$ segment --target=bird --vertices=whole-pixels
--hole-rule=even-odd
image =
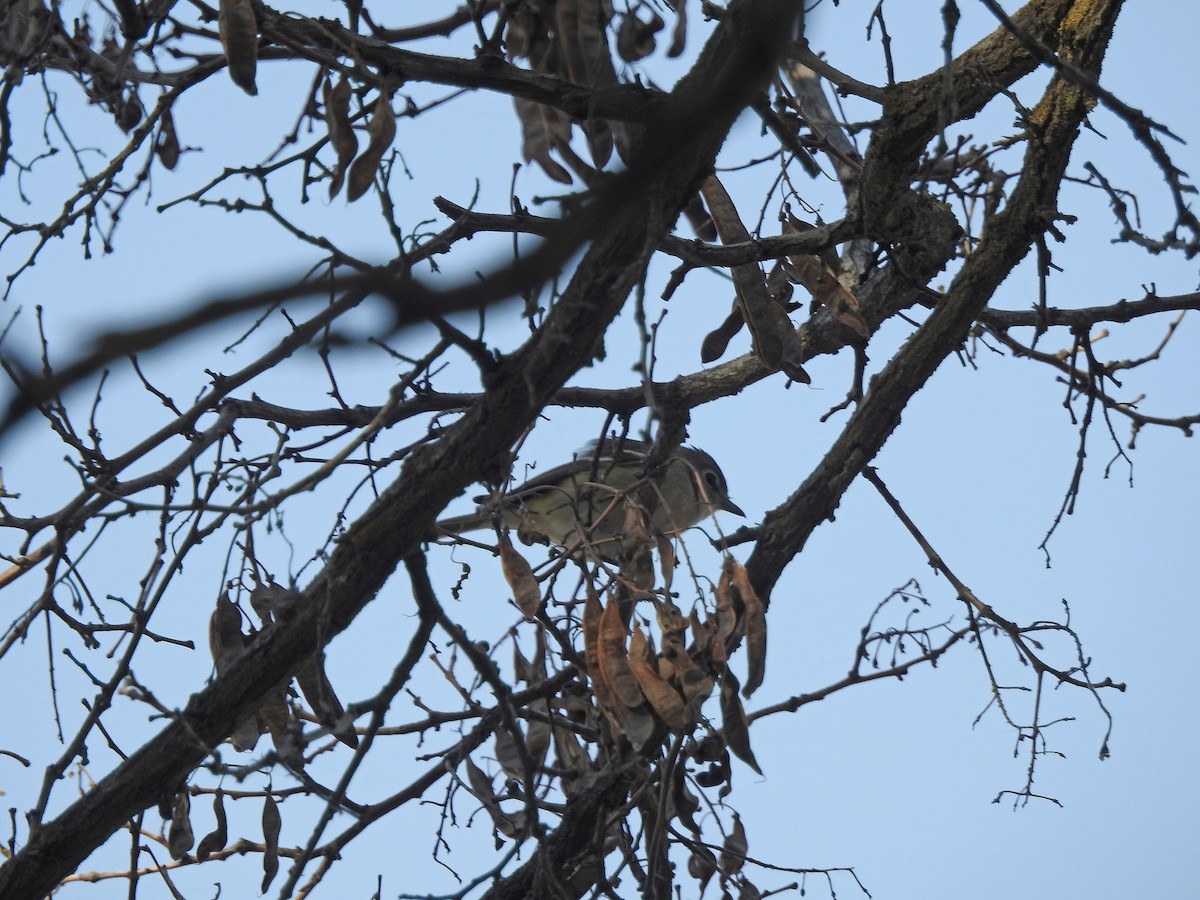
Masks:
[[[453,535],[496,526],[514,528],[526,543],[549,543],[612,561],[629,555],[630,549],[645,538],[674,537],[720,510],[744,517],[745,513],[729,498],[726,477],[711,455],[695,447],[679,446],[666,461],[648,473],[645,466],[652,445],[642,440],[593,440],[575,453],[571,461],[555,467],[502,494],[474,498],[479,505],[474,512],[437,521],[437,536]]]

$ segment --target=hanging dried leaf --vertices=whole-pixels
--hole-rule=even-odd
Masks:
[[[590,119],[580,123],[587,140],[591,157],[596,168],[602,168],[610,161],[614,145],[614,136],[609,124],[606,120],[596,119]]]
[[[624,542],[628,556],[621,568],[621,579],[631,598],[641,599],[653,596],[655,570],[651,548],[655,545],[644,525],[644,516],[634,516],[636,523],[632,525],[631,531],[624,532]]]
[[[723,670],[727,663],[730,644],[720,638],[717,630],[714,626],[710,631],[710,639],[707,645],[708,659],[713,669],[718,671]]]
[[[634,750],[640,752],[653,745],[661,738],[665,730],[659,720],[655,717],[647,704],[643,704],[637,707],[625,710],[622,722],[625,734]]]
[[[739,882],[739,889],[738,900],[762,900],[764,895],[760,890],[743,875]]]
[[[505,774],[514,779],[522,779],[524,775],[524,769],[519,748],[516,740],[508,729],[503,727],[496,730],[494,734],[494,755]]]
[[[693,847],[693,853],[689,856],[687,864],[688,873],[700,883],[695,896],[703,895],[706,885],[718,868],[716,856],[706,847],[696,843]]]
[[[672,42],[667,52],[668,57],[675,58],[679,56],[684,52],[686,45],[687,19],[685,6],[687,0],[675,0],[673,5],[676,13],[676,20],[672,34]]]
[[[611,9],[607,0],[585,0],[580,5],[578,13],[578,32],[579,49],[585,68],[583,83],[594,89],[616,85],[618,80],[608,42],[608,22],[611,15]],[[611,123],[604,120],[595,119],[586,121],[584,129],[588,139],[593,162],[597,168],[603,168],[610,159],[616,137]]]
[[[367,128],[369,140],[366,150],[351,164],[347,179],[347,199],[352,202],[363,196],[373,184],[376,171],[380,168],[384,155],[390,147],[396,135],[396,120],[391,106],[390,95],[386,92],[381,92],[372,108]]]
[[[696,782],[702,787],[709,788],[722,785],[721,796],[726,796],[729,791],[729,777],[730,777],[728,753],[726,750],[724,758],[714,762],[706,769],[697,772],[695,776]]]
[[[177,165],[180,153],[180,147],[173,120],[172,109],[168,108],[163,111],[159,121],[159,127],[155,143],[154,150],[164,167],[169,170],[173,170]]]
[[[674,646],[682,650],[685,643],[684,636],[688,628],[688,622],[671,600],[660,600],[655,603],[655,609],[657,622],[661,635],[661,642],[664,654],[668,654]]]
[[[767,645],[767,625],[764,605],[751,584],[747,570],[739,561],[731,559],[732,584],[740,596],[743,609],[742,630],[746,638],[748,662],[747,681],[743,689],[743,696],[748,698],[762,683],[764,677]]]
[[[201,839],[196,851],[196,857],[198,861],[203,862],[213,853],[224,849],[228,839],[226,814],[223,802],[223,792],[219,790],[214,794],[213,805],[214,816],[216,821],[215,828]]]
[[[263,864],[264,876],[261,888],[261,893],[266,893],[279,868],[278,842],[281,829],[281,817],[279,808],[273,797],[268,793],[265,799],[262,817],[263,841],[264,845]]]
[[[514,98],[514,103],[522,128],[522,156],[527,161],[536,162],[550,179],[563,184],[571,184],[573,179],[570,173],[550,156],[551,152],[561,141],[564,145],[570,141],[570,120],[558,112],[522,98]]]
[[[738,814],[734,813],[734,819],[733,826],[724,841],[720,858],[720,867],[723,875],[731,877],[737,874],[743,867],[748,849],[748,843],[744,829]]]
[[[513,546],[507,532],[501,531],[498,545],[503,574],[513,593],[515,602],[527,620],[534,621],[542,601],[541,589],[529,563]]]
[[[701,360],[705,363],[711,363],[723,356],[731,339],[738,334],[745,323],[740,306],[735,299],[732,311],[721,324],[707,335],[702,342],[701,349]]]
[[[349,112],[351,96],[351,86],[347,78],[341,77],[335,86],[327,79],[323,88],[325,115],[330,144],[334,148],[337,158],[329,189],[329,195],[332,200],[341,188],[346,170],[356,155],[358,148],[358,140],[352,125]]]
[[[790,276],[809,291],[815,301],[823,305],[838,322],[853,331],[865,340],[870,338],[870,330],[863,316],[856,296],[840,283],[835,272],[816,255],[797,255],[788,257],[788,271]],[[797,234],[812,227],[790,215],[782,221],[782,233],[787,234]]]
[[[633,11],[621,14],[617,32],[617,53],[626,62],[636,62],[652,54],[656,45],[656,35],[665,25],[663,19],[652,10],[650,21],[643,22]]]
[[[733,565],[737,561],[727,554],[723,561],[721,576],[716,589],[717,609],[717,637],[728,650],[740,636],[739,630],[741,607],[740,599],[736,594],[733,583]]]
[[[653,657],[647,640],[639,625],[635,623],[630,641],[628,662],[631,670],[642,692],[661,721],[671,730],[677,733],[685,733],[691,730],[692,723],[688,718],[683,697],[660,676],[653,663]]]
[[[738,681],[732,672],[727,668],[721,678],[721,701],[722,721],[725,741],[730,751],[761,776],[762,772],[751,749],[748,730],[748,724],[742,704],[738,696]]]
[[[217,599],[216,607],[210,617],[209,628],[209,636],[210,650],[218,676],[226,671],[229,665],[243,653],[245,639],[241,629],[241,615],[236,604],[232,602],[227,592],[222,592]]]
[[[272,579],[255,586],[250,595],[250,604],[262,622],[264,628],[278,622],[287,621],[295,615],[299,594],[279,584]]]
[[[491,779],[467,756],[465,760],[471,793],[478,799],[491,818],[497,832],[511,839],[520,839],[526,832],[527,819],[523,809],[510,814],[502,810],[493,791]],[[502,844],[497,837],[496,844],[498,848]]]
[[[209,623],[209,642],[216,672],[221,675],[244,651],[246,638],[241,629],[241,614],[236,604],[231,601],[227,592],[221,592]],[[253,749],[262,733],[256,710],[248,710],[239,717],[229,738],[231,745],[238,753]]]
[[[773,369],[780,369],[792,380],[807,384],[811,380],[802,367],[803,351],[797,334],[783,309],[770,294],[760,267],[755,262],[730,266],[741,314],[751,333],[754,352],[764,364]],[[701,191],[720,238],[724,244],[747,242],[752,238],[741,220],[731,199],[717,178],[710,175],[702,185]]]
[[[607,24],[611,12],[605,0],[559,0],[554,5],[555,28],[553,33],[557,43],[557,58],[568,79],[591,88],[604,87],[617,84],[617,78],[607,40]],[[586,119],[581,124],[588,141],[593,161],[596,167],[603,168],[610,159],[614,144],[614,131],[604,119]],[[561,139],[564,145],[570,140],[569,133]],[[546,54],[546,61],[555,59],[554,54]],[[547,174],[554,178],[554,174],[547,170]]]
[[[584,633],[585,660],[594,695],[598,706],[605,714],[611,716],[616,708],[618,702],[606,677],[600,661],[600,624],[602,613],[599,597],[589,585],[582,618],[582,625]]]
[[[219,36],[226,57],[228,70],[232,81],[253,97],[257,92],[255,81],[258,44],[257,24],[250,0],[220,0],[218,18]]]
[[[541,766],[544,762],[549,746],[551,731],[550,723],[541,719],[535,719],[528,722],[526,730],[525,741],[528,754],[535,765]]]
[[[683,618],[676,608],[661,603],[658,612],[658,620],[662,635],[662,650],[660,656],[660,674],[677,684],[686,704],[686,714],[688,721],[693,723],[700,720],[700,709],[704,701],[711,695],[715,682],[685,649],[684,638],[689,626],[689,620]],[[711,638],[697,620],[696,625],[704,636],[705,645]]]
[[[554,740],[555,758],[561,773],[560,786],[565,796],[569,798],[586,788],[589,782],[591,760],[574,731],[563,726],[554,726],[552,730]]]
[[[472,794],[483,803],[493,803],[495,800],[491,778],[478,767],[468,755],[464,760],[467,767],[468,781]]]
[[[518,4],[510,13],[507,27],[504,37],[505,44],[510,56],[515,58],[530,57],[535,46],[545,39],[545,26],[533,4]]]
[[[274,696],[268,698],[258,710],[258,720],[260,728],[270,733],[273,745],[280,758],[293,768],[303,770],[305,766],[303,751],[303,727],[287,701],[287,692],[281,688]]]
[[[513,647],[513,656],[514,678],[517,683],[524,683],[528,685],[536,683],[532,680],[535,676],[532,664],[525,657],[521,651],[518,641],[514,639],[512,643]]]
[[[318,653],[308,659],[299,669],[296,674],[296,680],[318,721],[335,735],[339,741],[352,748],[357,748],[358,740],[352,725],[339,725],[346,715],[344,707],[334,691],[324,669],[325,658],[323,653]]]
[[[610,602],[601,614],[599,640],[600,665],[617,699],[627,707],[633,709],[645,703],[645,699],[630,668],[626,652],[626,627],[621,617],[618,603]]]
[[[595,1],[593,0],[559,0],[554,4],[555,25],[555,35],[557,39],[560,57],[565,66],[567,76],[570,80],[580,84],[587,84],[587,67],[580,42],[580,8]]]
[[[671,817],[676,818],[690,829],[694,834],[699,835],[701,831],[699,824],[695,820],[694,815],[700,808],[699,800],[690,790],[687,784],[689,774],[683,766],[675,766],[672,770],[672,785],[670,799],[670,809]]]
[[[230,744],[236,752],[246,752],[254,749],[263,731],[259,723],[257,712],[252,711],[242,715],[238,720],[229,738]]]
[[[693,663],[690,667],[685,670],[680,681],[681,689],[687,703],[687,715],[690,721],[699,721],[701,707],[711,694],[715,686],[714,679]]]
[[[661,534],[655,536],[661,573],[663,578],[663,589],[669,593],[673,582],[673,574],[677,564],[677,560],[673,541],[668,536]]]
[[[577,17],[577,34],[579,53],[583,60],[584,70],[581,77],[574,79],[594,88],[615,85],[618,81],[608,42],[608,25],[611,9],[607,0],[579,0]]]
[[[172,858],[178,860],[183,858],[194,844],[194,836],[190,821],[190,797],[185,787],[176,797],[172,811],[172,816],[168,834],[168,848]]]

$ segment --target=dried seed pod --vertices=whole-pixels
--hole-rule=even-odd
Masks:
[[[168,835],[168,848],[172,858],[178,860],[183,858],[194,844],[194,836],[190,821],[190,798],[186,788],[182,788],[173,805],[171,822]]]
[[[169,170],[173,170],[178,163],[180,148],[171,110],[167,107],[160,117],[159,129],[155,143],[154,150],[164,167]]]
[[[265,894],[277,872],[279,867],[278,841],[281,829],[281,815],[277,804],[273,797],[268,793],[265,799],[262,817],[262,824],[265,848],[263,858],[264,877],[260,892]]]
[[[527,620],[534,621],[542,601],[541,589],[529,563],[513,546],[507,532],[501,532],[499,543],[499,549],[503,575],[513,592],[515,602]]]
[[[215,828],[201,839],[196,851],[196,859],[202,863],[210,855],[223,849],[228,840],[226,815],[223,803],[223,794],[219,789],[214,796],[213,807],[216,822]]]
[[[327,80],[323,88],[326,121],[330,143],[337,155],[337,159],[329,189],[329,195],[331,199],[339,192],[343,183],[346,170],[358,152],[358,141],[351,122],[349,113],[351,94],[351,86],[347,78],[343,77],[334,86]]]
[[[347,181],[347,199],[352,202],[365,194],[372,184],[385,154],[391,145],[396,135],[396,122],[389,95],[385,92],[380,94],[372,109],[367,129],[369,137],[368,147],[350,166]]]
[[[219,33],[231,79],[249,95],[254,96],[257,92],[255,81],[258,44],[257,23],[250,0],[220,0],[218,21]]]

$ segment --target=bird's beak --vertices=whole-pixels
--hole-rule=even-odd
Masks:
[[[745,517],[744,511],[729,499],[725,498],[720,505],[719,508],[723,510],[737,515],[741,517]]]

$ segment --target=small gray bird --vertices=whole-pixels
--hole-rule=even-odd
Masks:
[[[702,449],[680,446],[665,463],[649,473],[644,469],[651,444],[635,440],[589,442],[569,463],[557,466],[498,497],[479,497],[476,512],[437,521],[438,534],[456,535],[501,524],[530,539],[574,549],[583,548],[609,560],[615,557],[613,541],[625,548],[643,521],[650,537],[677,535],[720,510],[743,516],[743,511],[729,499],[726,479],[714,459]],[[639,500],[640,490],[648,481],[654,487],[655,501],[648,520]]]

